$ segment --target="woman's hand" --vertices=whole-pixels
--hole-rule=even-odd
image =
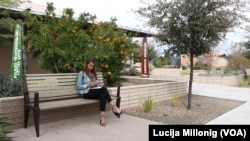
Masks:
[[[89,84],[90,89],[92,87],[96,87],[98,85],[98,81],[91,81]]]

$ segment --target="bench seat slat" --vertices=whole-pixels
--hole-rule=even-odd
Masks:
[[[55,101],[43,102],[39,105],[40,109],[41,110],[45,110],[54,109],[68,107],[79,106],[89,104],[95,103],[99,102],[99,100],[89,99],[78,98],[76,99],[70,99]],[[34,106],[33,104],[30,105]],[[115,103],[115,100],[114,101]]]
[[[37,86],[32,85],[29,87],[29,91],[34,91],[38,90],[38,91],[42,90],[51,89],[66,88],[76,89],[76,84],[72,85],[66,85],[62,86],[64,85],[60,86],[41,86],[37,85]]]
[[[54,101],[44,102],[40,103],[39,108],[40,106],[40,110],[45,110],[54,109],[68,107],[77,106],[89,104],[96,103],[100,100],[96,100],[90,99],[92,100],[86,99],[78,98],[76,99],[70,99],[64,100]],[[34,106],[33,103],[32,106]]]
[[[78,94],[78,92],[75,87],[73,90],[72,88],[68,88],[68,89],[63,88],[61,89],[51,89],[40,91],[42,90],[33,90],[31,91],[35,91],[39,92],[39,96],[40,98],[44,97],[53,96],[61,96],[59,95],[63,96],[68,95],[73,95]]]
[[[39,101],[41,103],[45,101],[50,101],[64,99],[70,99],[77,98],[81,98],[81,96],[77,94],[73,95],[69,95],[61,96],[47,97],[43,97],[41,98],[40,96]],[[33,103],[33,99],[31,99],[31,103]]]

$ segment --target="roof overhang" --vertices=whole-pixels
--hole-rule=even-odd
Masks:
[[[26,2],[17,7],[1,7],[0,5],[0,8],[14,10],[12,11],[17,11],[22,12],[26,10],[28,10],[31,14],[40,15],[45,15],[45,12],[46,6],[41,5],[28,2]],[[149,31],[140,30],[136,28],[127,27],[118,25],[117,24],[118,28],[122,29],[126,31],[126,34],[130,34],[133,37],[155,37],[153,36],[157,34]],[[63,9],[60,9],[56,8],[55,11],[56,17],[60,18],[61,17],[63,13]],[[22,15],[19,16],[22,17]]]

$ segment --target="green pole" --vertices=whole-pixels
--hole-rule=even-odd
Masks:
[[[22,25],[20,24],[16,24],[15,34],[14,36],[13,51],[12,56],[11,73],[11,77],[10,75],[11,80],[21,80],[22,78],[23,71],[22,73],[23,68],[22,65],[23,65],[22,60],[23,59],[22,56]]]

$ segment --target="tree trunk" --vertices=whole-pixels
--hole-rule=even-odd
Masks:
[[[55,59],[53,59],[53,61],[56,71],[56,73],[60,73],[59,72],[57,65],[57,62],[56,64]]]
[[[192,90],[193,75],[193,61],[194,55],[192,54],[190,54],[190,76],[189,83],[188,98],[188,109],[191,109],[191,104]]]

